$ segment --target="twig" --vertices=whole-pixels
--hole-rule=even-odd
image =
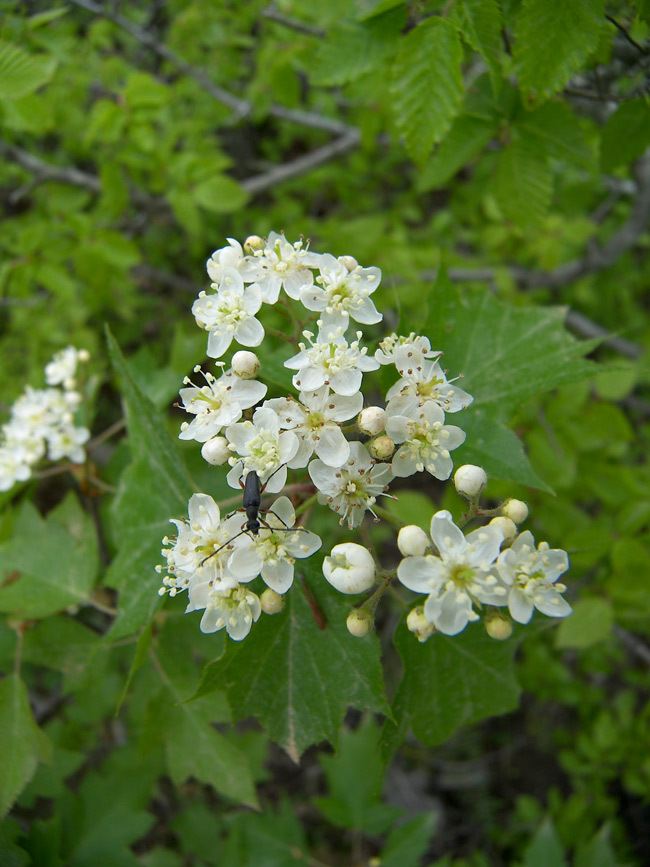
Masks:
[[[279,12],[273,2],[270,5],[261,11],[261,16],[285,27],[312,37],[323,38],[326,36],[326,32],[321,29],[288,17]]]
[[[614,632],[624,645],[646,663],[650,664],[650,648],[638,638],[627,630],[622,627],[615,625],[613,629]]]
[[[642,55],[646,55],[648,53],[646,49],[634,40],[625,27],[618,22],[610,14],[605,14],[605,18],[619,30],[627,41],[639,51]]]

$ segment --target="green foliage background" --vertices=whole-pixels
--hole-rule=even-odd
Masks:
[[[6,409],[28,383],[40,386],[44,362],[68,342],[88,349],[93,357],[85,421],[97,435],[125,416],[128,437],[105,441],[83,473],[34,480],[0,496],[0,743],[0,862],[11,867],[345,864],[418,865],[641,865],[647,863],[650,786],[650,495],[647,352],[650,221],[649,4],[588,0],[330,0],[324,4],[205,2],[5,2],[0,23],[0,393]],[[347,603],[323,586],[318,563],[307,563],[303,577],[331,625],[323,635],[297,586],[283,615],[264,620],[241,646],[199,633],[197,622],[156,596],[160,540],[196,486],[220,498],[228,489],[188,450],[177,449],[178,418],[169,410],[182,378],[205,354],[205,340],[188,311],[205,282],[204,260],[225,240],[274,230],[312,238],[312,247],[383,268],[377,301],[392,329],[425,331],[476,400],[463,423],[469,435],[457,461],[485,465],[494,500],[517,495],[531,504],[531,530],[571,554],[570,595],[576,613],[555,628],[535,623],[500,645],[479,629],[419,646],[391,610],[376,635],[357,642],[343,629]],[[401,495],[396,514],[411,521],[438,508],[463,509],[455,493],[437,486]]]

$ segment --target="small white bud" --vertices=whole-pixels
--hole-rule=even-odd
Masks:
[[[363,637],[367,635],[373,627],[374,619],[370,613],[362,609],[355,609],[348,615],[346,623],[348,630],[354,637]]]
[[[510,518],[503,516],[499,516],[492,519],[489,523],[491,525],[496,525],[502,529],[504,536],[504,540],[513,539],[517,534],[517,528],[514,522]]]
[[[416,525],[408,525],[401,528],[398,534],[397,543],[399,549],[403,556],[423,556],[427,549],[431,547],[431,540],[425,531]]]
[[[501,509],[502,515],[511,519],[516,524],[522,523],[527,519],[529,512],[527,505],[523,501],[516,499],[508,499],[503,505]]]
[[[260,368],[260,362],[255,353],[249,351],[241,350],[234,354],[232,361],[232,370],[238,376],[243,379],[251,379],[256,376]]]
[[[366,434],[374,436],[384,431],[387,419],[387,415],[385,409],[377,406],[369,406],[360,411],[357,422],[360,431]]]
[[[225,437],[219,436],[215,436],[204,443],[201,449],[202,457],[209,463],[216,466],[220,466],[224,464],[229,460],[230,454],[229,444]]]
[[[326,556],[323,563],[323,574],[327,581],[340,592],[347,594],[357,594],[368,590],[375,582],[376,569],[374,559],[368,549],[355,543],[342,543],[333,548],[330,555]]]
[[[392,438],[387,435],[383,435],[374,439],[368,446],[371,456],[379,460],[386,460],[392,456],[395,448],[395,444]]]
[[[356,259],[349,255],[345,255],[338,258],[338,261],[346,267],[348,271],[352,271],[358,267],[358,263]]]
[[[436,630],[435,625],[427,620],[424,614],[424,606],[420,605],[410,611],[407,617],[407,627],[418,639],[422,643],[426,641]]]
[[[277,593],[270,588],[268,588],[260,595],[260,601],[262,609],[265,613],[271,615],[279,613],[284,609],[286,602],[285,597]]]
[[[500,614],[495,613],[490,615],[485,619],[484,623],[487,634],[493,639],[501,641],[506,640],[512,635],[513,629],[512,623],[505,617]]]
[[[85,349],[81,349],[78,353],[78,360],[83,363],[87,363],[90,359],[90,353]]]
[[[262,249],[265,245],[264,240],[260,236],[254,235],[250,235],[244,243],[244,251],[248,254],[252,254],[256,251]]]
[[[484,470],[480,467],[470,464],[459,467],[454,476],[454,483],[458,493],[469,500],[475,499],[487,485],[487,476]]]

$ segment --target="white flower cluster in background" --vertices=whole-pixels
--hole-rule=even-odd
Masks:
[[[29,479],[36,464],[44,458],[53,461],[65,458],[74,463],[82,463],[85,459],[84,443],[89,439],[90,433],[85,427],[75,426],[75,414],[83,398],[76,388],[76,374],[78,363],[88,361],[88,352],[69,346],[56,354],[45,368],[45,377],[48,388],[38,390],[28,386],[11,408],[9,421],[0,429],[0,491],[7,491],[16,483]]]
[[[303,240],[291,244],[282,234],[271,232],[266,240],[253,235],[242,245],[232,238],[207,261],[211,290],[200,293],[191,310],[199,327],[208,332],[207,355],[216,360],[217,374],[194,367],[205,381],[199,385],[186,378],[180,396],[190,419],[181,425],[180,439],[201,442],[203,458],[212,465],[228,467],[226,479],[239,492],[254,473],[259,497],[284,492],[291,470],[294,501],[282,496],[267,510],[256,500],[222,519],[217,505],[207,495],[195,495],[190,502],[189,520],[176,521],[177,539],[165,542],[166,572],[160,594],[189,591],[188,611],[203,609],[202,631],[209,632],[224,628],[235,641],[244,637],[262,612],[283,607],[275,598],[267,607],[247,585],[259,577],[280,598],[292,584],[294,559],[308,557],[321,547],[321,539],[294,521],[316,505],[328,507],[351,532],[360,527],[367,513],[376,520],[387,516],[380,504],[393,480],[424,472],[446,481],[453,471],[452,452],[465,441],[465,432],[446,418],[463,410],[474,400],[440,366],[441,350],[433,349],[425,334],[389,335],[371,353],[359,326],[377,326],[383,318],[372,297],[382,282],[379,268],[361,266],[354,257],[314,253]],[[446,513],[439,513],[433,540],[420,529],[417,542],[400,565],[398,576],[405,586],[428,597],[418,616],[419,637],[437,630],[454,635],[478,617],[479,606],[508,607],[514,620],[529,619],[533,608],[562,617],[566,612],[557,588],[548,591],[548,559],[558,568],[556,552],[531,554],[526,533],[513,543],[517,528],[505,512],[493,523],[465,536]],[[376,588],[370,599],[378,598],[397,575],[381,570],[366,547],[350,542],[335,547],[323,563],[323,575],[339,591],[355,595]],[[364,405],[364,378],[384,366],[395,367],[395,380],[385,393],[384,405]],[[274,306],[288,322],[281,331],[264,324],[264,305]],[[371,626],[375,610],[361,611],[351,631],[361,636]],[[477,496],[488,478],[478,467],[466,482]],[[273,356],[273,375],[265,382],[264,354],[267,343]],[[229,366],[220,360],[234,343],[248,349],[235,351]],[[249,349],[261,346],[261,360]]]

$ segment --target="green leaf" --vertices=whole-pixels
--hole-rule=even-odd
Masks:
[[[17,674],[11,674],[0,681],[0,741],[5,747],[0,765],[0,818],[4,816],[24,787],[34,774],[39,761],[49,762],[51,758],[51,743],[45,734],[36,724],[32,715],[27,689]]]
[[[6,42],[0,41],[0,99],[18,99],[31,93],[51,80],[57,65],[55,58],[30,54],[16,45]]]
[[[278,810],[266,810],[260,814],[242,813],[234,817],[228,840],[223,852],[219,852],[219,867],[256,867],[261,864],[265,867],[297,867],[314,863],[310,851],[303,827],[296,814],[295,805],[283,798]]]
[[[176,785],[180,785],[191,777],[214,787],[216,791],[240,803],[253,807],[258,806],[249,761],[228,739],[222,735],[191,706],[184,704],[175,709],[171,722],[174,736],[165,740],[166,755],[170,774]]]
[[[431,813],[423,813],[411,819],[390,833],[385,847],[381,853],[380,867],[420,867],[423,857],[429,846],[436,823],[436,816]]]
[[[507,713],[517,707],[521,690],[514,673],[513,658],[519,642],[514,639],[502,642],[490,639],[480,625],[474,623],[459,635],[451,637],[436,634],[422,644],[402,624],[395,634],[395,644],[404,666],[404,673],[393,702],[396,723],[387,722],[384,734],[384,746],[389,748],[404,737],[410,727],[418,739],[429,746],[444,743],[460,727],[487,717]]]
[[[457,32],[451,23],[439,17],[429,17],[408,33],[393,64],[392,79],[393,111],[397,128],[404,138],[409,155],[420,165],[424,163],[434,144],[444,138],[461,106],[464,93],[461,65],[462,61],[462,49]]]
[[[495,178],[495,191],[504,216],[515,224],[529,228],[537,226],[547,213],[552,195],[552,176],[544,153],[539,147],[535,139],[522,133],[513,135],[512,142],[499,153]]]
[[[212,213],[230,213],[241,209],[249,198],[248,193],[232,178],[226,175],[217,175],[196,184],[191,193],[193,201]]]
[[[618,867],[620,862],[612,846],[610,839],[610,830],[608,825],[604,825],[592,838],[585,846],[579,848],[576,853],[575,862],[575,867]]]
[[[605,599],[593,598],[581,600],[575,604],[573,614],[561,622],[556,633],[556,646],[560,648],[584,648],[589,647],[605,639],[610,635],[613,622],[613,613],[611,603]]]
[[[525,854],[523,867],[548,867],[552,865],[556,867],[566,867],[567,862],[564,857],[564,851],[551,818],[546,818],[540,826]]]
[[[602,132],[601,149],[601,169],[605,172],[609,172],[621,165],[628,165],[641,156],[650,144],[650,107],[644,99],[632,99],[618,106],[617,110],[609,117]]]
[[[530,148],[538,153],[540,158],[549,157],[574,163],[580,166],[588,166],[593,159],[578,117],[567,103],[552,101],[533,111],[522,113],[514,122],[515,127],[524,138]]]
[[[485,455],[479,462],[489,474],[514,480],[528,479],[525,483],[530,485],[532,472],[513,434],[505,432],[502,423],[528,399],[561,385],[589,378],[597,369],[596,365],[580,357],[593,348],[593,342],[577,342],[563,327],[564,308],[516,308],[501,304],[487,289],[472,293],[465,301],[457,290],[442,269],[429,296],[429,312],[423,331],[430,338],[433,347],[444,350],[443,363],[450,377],[463,376],[459,384],[475,398],[468,410],[449,418],[449,422],[457,424],[468,432],[466,443],[457,453],[467,460],[470,453]]]
[[[44,617],[74,605],[87,603],[96,578],[99,564],[97,538],[92,520],[82,509],[72,491],[61,504],[44,519],[30,502],[24,500],[14,525],[14,535],[0,549],[4,586],[0,591],[0,611],[10,611],[27,618]]]
[[[352,638],[345,624],[349,604],[327,586],[313,557],[299,569],[309,575],[309,589],[326,618],[327,628],[320,630],[302,587],[296,585],[288,596],[285,611],[280,615],[262,617],[243,643],[228,642],[224,656],[207,666],[197,696],[215,689],[225,689],[234,715],[239,719],[254,715],[267,728],[271,737],[296,761],[308,746],[326,739],[336,745],[341,722],[349,706],[389,713],[384,694],[377,636],[370,635],[363,639]]]
[[[386,11],[365,22],[344,20],[330,29],[325,40],[321,41],[315,56],[311,79],[316,86],[341,86],[357,79],[382,65],[394,52],[406,19],[405,8],[401,8]]]
[[[479,52],[487,64],[493,89],[495,93],[499,88],[501,81],[500,57],[502,48],[502,15],[497,0],[460,0],[453,6],[450,18],[467,42],[475,51]]]
[[[532,104],[542,101],[563,88],[570,78],[579,71],[589,56],[597,48],[604,19],[604,0],[523,0],[515,26],[515,39],[513,51],[520,89],[527,103]]]
[[[438,188],[444,187],[455,174],[467,165],[469,161],[483,150],[488,142],[494,137],[496,129],[496,121],[482,117],[469,115],[462,115],[455,120],[448,134],[429,159],[417,177],[416,186],[418,191],[422,192]]]
[[[139,390],[112,336],[109,331],[107,335],[110,359],[121,379],[130,445],[135,460],[123,474],[112,507],[116,537],[119,541],[118,552],[107,573],[106,583],[120,591],[119,613],[109,636],[114,639],[135,633],[149,622],[160,605],[160,598],[156,593],[161,580],[153,568],[160,560],[161,539],[170,531],[169,518],[185,515],[192,487],[174,444],[166,430],[165,422],[146,395]]]
[[[384,766],[378,750],[379,730],[377,724],[372,717],[367,717],[354,732],[344,727],[340,737],[338,750],[335,756],[321,755],[319,761],[324,770],[329,790],[329,796],[315,798],[314,802],[328,821],[341,827],[365,832],[370,835],[382,834],[404,813],[403,809],[381,803],[381,785],[384,773]]]

